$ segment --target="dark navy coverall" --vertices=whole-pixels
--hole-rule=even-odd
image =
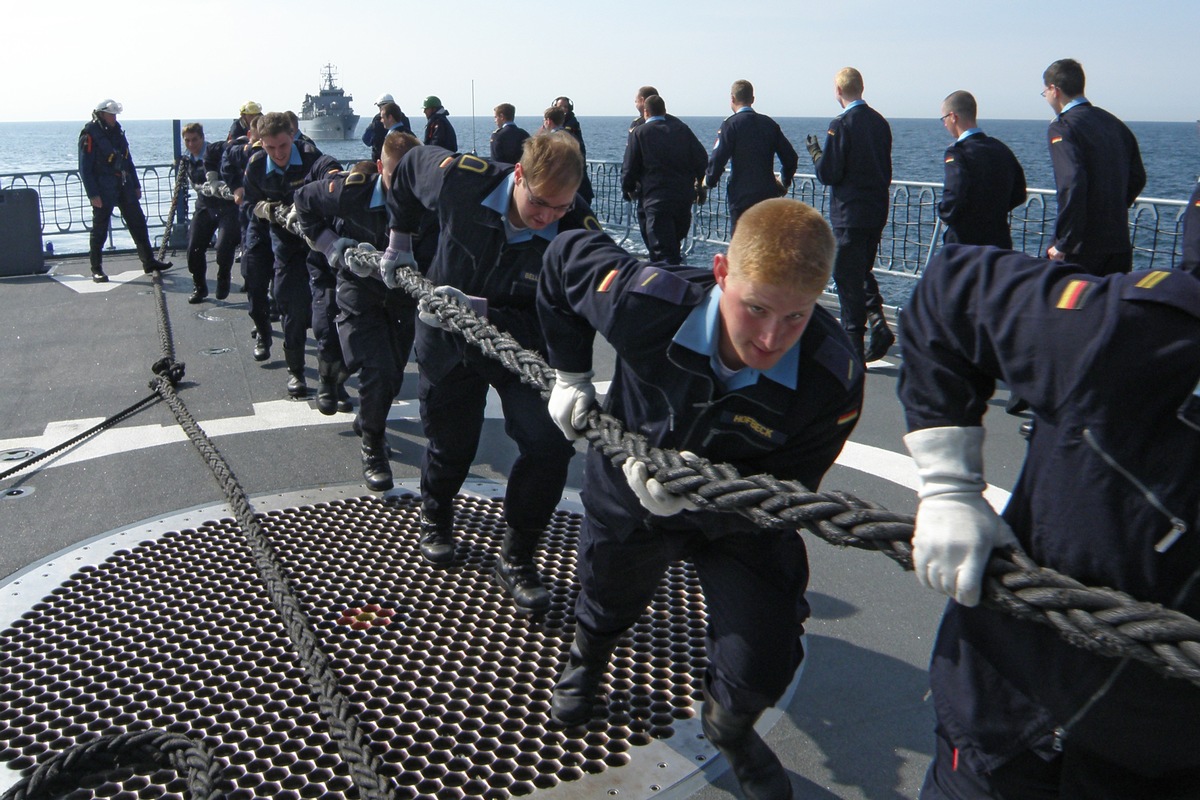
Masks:
[[[397,167],[387,199],[392,229],[417,233],[426,210],[436,212],[440,228],[436,253],[427,275],[435,285],[452,285],[472,297],[486,298],[488,321],[513,335],[523,347],[543,352],[545,347],[535,308],[535,293],[545,248],[560,230],[600,227],[587,204],[577,197],[574,209],[543,231],[524,231],[509,239],[500,207],[507,211],[511,196],[514,167],[429,146],[409,150]],[[509,473],[505,509],[508,526],[522,531],[542,530],[559,502],[574,447],[551,421],[544,399],[505,368],[464,343],[461,337],[428,325],[417,324],[416,351],[420,372],[420,412],[428,443],[422,464],[421,488],[424,513],[432,522],[445,523],[453,513],[452,502],[471,468],[481,435],[488,385],[495,387],[503,406],[506,433],[517,443],[519,454]]]
[[[1200,276],[1183,270],[1092,276],[1078,267],[991,248],[948,245],[929,263],[906,308],[900,336],[904,354],[899,389],[910,429],[979,426],[998,379],[1029,403],[1037,417],[1024,467],[1003,516],[1032,559],[1091,586],[1105,586],[1200,617],[1200,412]],[[1064,642],[1054,630],[981,606],[948,603],[929,669],[941,747],[922,797],[977,797],[969,783],[987,778],[1009,789],[1005,797],[1200,797],[1200,688],[1186,680],[1167,678],[1134,660],[1124,665]],[[1046,773],[1062,794],[1035,794],[1030,788]]]
[[[780,179],[785,188],[790,186],[798,166],[798,155],[778,124],[769,116],[757,113],[752,107],[745,106],[725,119],[720,127],[714,147],[709,156],[706,174],[706,186],[715,187],[724,171],[726,164],[732,161],[730,177],[727,186],[728,206],[733,228],[742,212],[760,201],[781,196],[774,171],[774,159],[778,156],[781,168]]]
[[[695,200],[697,183],[703,180],[707,164],[707,152],[691,130],[680,119],[663,116],[651,117],[647,122],[629,133],[622,169],[622,190],[627,198],[639,198],[638,213],[641,231],[649,252],[649,260],[677,264],[682,262],[681,243],[688,235],[691,223],[691,206]]]
[[[248,231],[246,255],[252,261],[246,272],[265,272],[259,261],[264,255],[260,242],[269,237],[274,263],[274,295],[280,311],[285,349],[303,351],[308,327],[312,325],[319,357],[329,362],[341,362],[340,346],[333,328],[336,306],[334,298],[335,280],[322,254],[312,250],[304,240],[277,225],[253,216]],[[245,202],[252,208],[258,201],[269,200],[291,204],[295,190],[309,182],[321,179],[342,168],[337,161],[307,142],[295,142],[288,166],[279,169],[262,148],[254,149],[244,174]]]
[[[110,128],[94,118],[83,127],[78,140],[78,163],[80,178],[88,198],[100,197],[102,204],[99,208],[92,207],[92,227],[89,238],[91,267],[94,272],[101,268],[102,249],[109,232],[113,210],[119,208],[127,229],[136,246],[143,263],[152,256],[146,217],[139,200],[140,184],[124,131],[118,122]]]
[[[643,263],[598,233],[561,234],[546,251],[537,304],[551,366],[570,372],[591,370],[594,337],[598,331],[619,356],[604,410],[659,447],[691,451],[715,462],[729,462],[744,474],[767,473],[816,489],[856,424],[862,401],[863,369],[835,318],[819,306],[799,342],[767,373],[743,370],[728,389],[719,384],[711,365],[717,337],[717,291],[712,271]],[[774,704],[786,689],[804,655],[799,639],[810,610],[804,596],[809,575],[805,545],[796,531],[764,530],[738,514],[688,511],[671,517],[651,517],[629,488],[621,469],[594,448],[588,449],[583,496],[586,514],[579,541],[576,621],[595,636],[620,635],[644,612],[670,561],[691,558],[705,593],[709,624],[707,643],[710,690],[721,706],[740,714],[755,714]]]
[[[188,234],[188,267],[196,286],[204,286],[207,278],[207,263],[206,254],[214,233],[217,233],[216,250],[216,260],[218,268],[218,278],[228,281],[241,233],[238,220],[238,209],[234,201],[202,195],[198,192]],[[199,159],[185,151],[182,159],[192,185],[201,185],[207,182],[207,172],[219,172],[222,158],[226,148],[224,142],[206,142],[203,154]]]
[[[944,188],[942,198],[938,205],[938,214],[946,227],[943,239],[945,244],[956,243],[994,246],[1007,249],[1012,249],[1011,228],[1008,217],[1010,211],[1026,200],[1026,181],[1024,171],[1014,154],[1003,142],[978,131],[952,144],[944,153]]]

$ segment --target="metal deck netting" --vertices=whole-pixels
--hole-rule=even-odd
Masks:
[[[640,746],[673,736],[675,722],[694,719],[704,672],[705,611],[698,580],[689,564],[672,565],[650,608],[616,651],[603,687],[608,698],[585,727],[562,730],[549,717],[552,686],[565,660],[573,630],[575,548],[581,517],[557,510],[539,549],[538,561],[552,597],[552,609],[542,618],[521,617],[490,577],[504,529],[501,500],[460,495],[456,501],[456,562],[448,569],[425,565],[416,546],[419,499],[410,495],[348,498],[265,513],[262,524],[365,732],[401,798],[504,797],[525,795],[628,764]],[[77,572],[0,635],[0,759],[11,770],[24,771],[46,756],[100,735],[155,727],[201,740],[221,762],[224,787],[229,798],[311,798],[355,793],[294,650],[272,606],[233,518],[167,533]],[[102,776],[72,797],[182,797],[184,782],[169,770],[139,777],[126,770]]]

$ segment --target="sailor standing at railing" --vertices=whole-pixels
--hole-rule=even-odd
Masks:
[[[181,169],[185,170],[193,187],[207,186],[208,195],[198,191],[188,233],[188,267],[193,279],[194,288],[187,302],[197,304],[208,298],[206,253],[215,232],[217,272],[216,299],[223,300],[228,297],[235,251],[240,241],[240,231],[237,206],[233,201],[217,196],[220,180],[219,167],[226,146],[219,142],[205,142],[203,126],[199,123],[191,123],[181,128],[185,151],[181,159]]]
[[[887,221],[892,173],[892,134],[886,119],[862,99],[864,84],[861,72],[846,66],[835,75],[835,98],[844,111],[830,122],[823,149],[812,134],[806,138],[808,152],[812,157],[818,181],[830,188],[830,219],[839,245],[833,273],[840,307],[841,322],[867,364],[883,357],[895,340],[884,315],[883,300],[873,269],[879,244]],[[870,338],[864,344],[869,329]]]
[[[153,254],[145,214],[140,205],[141,186],[124,131],[116,119],[124,107],[110,98],[97,104],[92,114],[92,120],[83,127],[78,139],[78,163],[80,178],[92,208],[92,226],[89,242],[90,263],[93,282],[102,283],[109,280],[102,268],[102,249],[108,234],[114,209],[119,208],[146,274],[172,267],[170,262],[159,261]]]
[[[1132,270],[1132,244],[1130,240],[1128,211],[1146,184],[1146,175],[1136,138],[1126,125],[1112,114],[1091,104],[1084,95],[1085,77],[1081,64],[1072,59],[1062,59],[1051,64],[1043,73],[1043,96],[1057,115],[1048,128],[1049,149],[1057,191],[1057,212],[1053,242],[1047,252],[1049,258],[1078,264],[1085,271],[1098,276]]]
[[[585,165],[576,141],[564,131],[527,138],[520,162],[512,166],[434,147],[415,148],[404,156],[392,177],[388,198],[391,236],[380,265],[386,285],[396,285],[396,267],[417,265],[410,236],[418,231],[427,210],[438,214],[439,239],[428,277],[437,287],[435,292],[468,304],[498,328],[510,333],[523,348],[544,351],[544,341],[535,306],[537,282],[546,246],[563,230],[601,227],[577,191]],[[419,403],[427,444],[421,467],[420,553],[433,566],[447,566],[455,560],[454,499],[470,471],[480,441],[489,386],[495,388],[503,408],[506,431],[520,451],[510,470],[504,505],[506,529],[493,575],[521,612],[544,612],[551,597],[541,582],[534,554],[544,529],[560,501],[574,447],[555,426],[538,391],[520,381],[519,377],[442,327],[438,316],[422,311],[416,337],[416,352],[420,369]]]

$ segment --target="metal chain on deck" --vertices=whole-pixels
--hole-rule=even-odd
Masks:
[[[651,474],[673,494],[684,495],[703,509],[740,513],[762,528],[805,528],[831,544],[881,551],[907,570],[912,570],[913,517],[892,512],[840,491],[812,492],[796,481],[783,481],[766,474],[743,476],[732,466],[703,460],[685,462],[677,452],[650,446],[644,436],[624,430],[622,422],[593,408],[588,414],[585,438],[617,465],[632,457],[647,464]],[[1021,618],[1050,626],[1067,642],[1099,655],[1138,660],[1161,673],[1200,685],[1200,622],[1183,613],[1106,588],[1088,587],[1054,570],[1040,567],[1021,551],[994,550],[987,568],[983,603]],[[424,301],[427,309],[489,357],[499,361],[547,398],[554,381],[554,371],[538,354],[522,348],[512,336],[498,329],[452,298],[432,294],[433,284],[414,270],[403,267],[396,272],[401,289]],[[351,249],[344,256],[359,269],[380,263],[379,252]],[[276,223],[285,224],[287,209],[277,209]]]

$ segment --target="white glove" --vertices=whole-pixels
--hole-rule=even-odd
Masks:
[[[552,420],[568,440],[574,441],[582,436],[582,431],[586,426],[586,417],[595,400],[595,388],[591,379],[595,376],[593,371],[574,373],[557,370],[555,382],[548,403],[548,409]]]
[[[300,218],[299,211],[292,204],[288,209],[285,219],[284,227],[291,232],[296,233],[301,231],[300,224]]]
[[[392,229],[389,233],[389,243],[381,259],[379,267],[382,280],[389,289],[399,288],[396,272],[399,267],[417,268],[417,264],[412,251],[411,235]]]
[[[905,436],[904,441],[916,464],[921,482],[913,543],[913,560],[916,577],[922,585],[951,597],[964,606],[976,606],[980,599],[985,569],[993,548],[1018,544],[1014,534],[983,497],[984,490],[982,448],[984,433],[981,427],[940,427],[915,431]]]
[[[341,258],[352,273],[360,278],[381,277],[378,269],[371,259],[365,258],[366,254],[378,252],[374,246],[368,243],[357,243],[356,252],[348,256],[346,251],[353,249],[349,247],[342,250]]]
[[[318,235],[316,240],[313,244],[314,248],[322,252],[331,268],[337,270],[344,262],[344,254],[347,249],[352,248],[358,244],[356,240],[344,237],[338,237],[336,233],[330,229],[325,229]],[[374,270],[368,270],[368,275]]]
[[[486,299],[469,296],[455,287],[448,285],[442,285],[434,288],[431,293],[447,299],[452,298],[456,300],[463,306],[471,309],[479,316],[485,316],[487,311],[487,304]],[[422,297],[418,302],[418,319],[423,323],[442,330],[451,330],[449,324],[445,322],[434,312],[430,308],[428,297]]]
[[[218,192],[220,183],[221,183],[219,171],[208,171],[206,174],[206,184],[215,196]]]
[[[700,507],[685,496],[672,494],[659,481],[650,477],[647,465],[629,456],[621,466],[628,484],[637,497],[642,506],[655,516],[671,516],[686,510],[696,510]],[[697,458],[694,454],[685,451],[680,453],[685,461],[691,461]]]

